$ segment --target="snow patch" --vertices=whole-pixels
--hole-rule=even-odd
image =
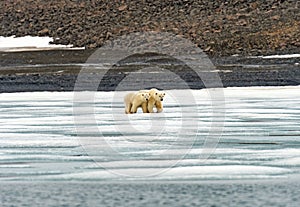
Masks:
[[[81,50],[85,49],[84,47],[78,48],[72,46],[74,45],[60,45],[50,44],[54,39],[51,37],[35,37],[31,36],[17,37],[13,36],[7,37],[0,36],[0,51],[7,52],[13,52],[30,51],[51,50],[67,50],[65,49],[72,50]]]
[[[260,56],[253,56],[250,58],[255,58],[270,59],[282,59],[295,58],[299,58],[300,56],[300,54],[286,54],[282,55],[276,55]]]

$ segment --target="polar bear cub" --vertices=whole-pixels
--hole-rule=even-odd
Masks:
[[[135,92],[137,93],[132,92],[127,94],[124,98],[125,108],[125,112],[126,114],[135,113],[137,112],[138,107],[142,107],[143,113],[147,113],[147,102],[148,102],[150,97],[149,92],[145,91],[144,92],[140,91],[141,92]]]
[[[159,89],[153,88],[149,90],[142,90],[139,92],[148,92],[150,96],[149,101],[148,99],[147,107],[148,113],[154,113],[154,109],[153,111],[154,106],[156,107],[157,111],[157,113],[159,113],[163,111],[163,106],[162,102],[164,98],[165,94],[164,92],[157,90]]]

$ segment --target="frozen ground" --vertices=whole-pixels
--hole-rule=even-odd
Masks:
[[[300,158],[300,149],[299,144],[300,128],[299,123],[300,87],[270,87],[230,88],[224,89],[225,103],[220,98],[212,104],[209,91],[205,90],[168,90],[163,114],[145,114],[125,115],[122,101],[123,95],[127,92],[96,92],[95,97],[95,103],[84,100],[80,103],[75,97],[85,95],[85,91],[74,95],[72,92],[45,92],[0,94],[1,101],[0,106],[0,177],[1,181],[14,180],[22,181],[31,180],[49,181],[54,180],[92,180],[107,181],[130,180],[170,180],[175,181],[194,180],[285,179],[299,174]],[[192,104],[189,103],[192,96]]]

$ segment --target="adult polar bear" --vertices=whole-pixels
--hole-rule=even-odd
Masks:
[[[156,107],[157,111],[157,113],[159,113],[163,111],[163,106],[162,102],[164,98],[165,94],[164,92],[157,90],[159,89],[153,88],[149,90],[141,90],[138,92],[148,92],[150,96],[149,101],[148,99],[147,107],[148,113],[154,113],[154,109],[153,111],[154,106]]]
[[[142,107],[143,113],[147,113],[147,103],[149,100],[150,96],[148,92],[146,91],[144,92],[135,92],[137,93],[132,92],[127,94],[124,98],[125,108],[125,112],[126,114],[135,113],[137,112],[138,107]]]

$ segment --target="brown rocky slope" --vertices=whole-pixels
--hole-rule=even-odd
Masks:
[[[224,56],[236,54],[245,55],[252,55],[271,54],[287,52],[300,52],[300,2],[293,0],[272,0],[268,1],[260,0],[203,0],[193,1],[185,0],[149,1],[145,0],[137,1],[113,1],[105,0],[101,1],[93,0],[54,0],[50,1],[36,0],[1,0],[0,5],[0,36],[9,36],[13,35],[20,36],[28,35],[39,36],[50,36],[57,39],[53,43],[66,44],[72,44],[77,47],[95,48],[101,46],[106,40],[133,32],[142,31],[158,31],[169,32],[180,35],[190,40],[212,56]]]

